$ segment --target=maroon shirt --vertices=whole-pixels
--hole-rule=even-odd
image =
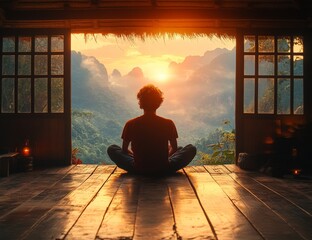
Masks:
[[[172,120],[163,118],[156,115],[142,115],[142,116],[129,120],[125,125],[122,135],[123,140],[131,142],[131,148],[133,152],[134,156],[134,166],[136,171],[141,172],[158,172],[167,170],[169,166],[168,155],[168,141],[171,139],[176,139],[178,136],[176,128]]]

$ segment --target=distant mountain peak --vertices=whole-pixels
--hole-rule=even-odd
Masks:
[[[118,69],[114,69],[112,72],[111,76],[115,78],[120,78],[122,76],[120,71]]]
[[[210,64],[214,59],[223,54],[231,51],[225,48],[215,48],[217,49],[207,51],[201,56],[198,55],[194,55],[186,56],[182,63],[171,62],[169,65],[169,68],[174,69],[187,70],[189,69],[194,71],[202,67],[203,66]]]
[[[144,77],[144,75],[142,69],[139,67],[134,67],[128,74],[129,77],[137,78],[139,79],[143,79]]]

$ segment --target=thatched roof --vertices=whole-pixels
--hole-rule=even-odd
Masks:
[[[156,35],[164,32],[171,33],[181,33],[190,36],[198,34],[210,34],[233,35],[238,28],[281,28],[312,29],[312,1],[308,0],[74,0],[0,0],[0,27],[5,28],[70,28],[72,32],[89,33],[100,32],[105,34],[109,33],[120,34]]]

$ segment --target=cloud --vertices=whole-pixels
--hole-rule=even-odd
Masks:
[[[138,50],[134,48],[131,48],[127,50],[125,56],[128,57],[137,57],[142,55]]]
[[[121,75],[121,73],[116,69],[114,69],[113,73],[109,76],[110,88],[113,91],[119,94],[127,99],[132,105],[136,107],[137,105],[136,94],[140,88],[150,82],[149,81],[149,80],[145,78],[144,74],[141,68],[139,67],[134,67],[130,72],[125,75]]]
[[[172,119],[176,124],[181,137],[187,139],[191,136],[203,137],[208,132],[220,126],[224,119],[229,119],[234,125],[235,91],[235,51],[231,51],[224,49],[217,49],[214,51],[207,51],[203,56],[189,56],[179,63],[173,61],[167,64],[167,68],[171,70],[171,80],[166,82],[154,82],[164,93],[165,100],[158,112],[161,115]],[[141,65],[132,68],[125,75],[118,69],[114,69],[108,76],[105,66],[92,57],[83,57],[82,66],[92,72],[91,80],[99,84],[105,82],[111,90],[118,94],[128,102],[131,106],[139,111],[136,96],[139,89],[144,85],[152,81],[151,76],[147,76]],[[154,72],[161,72],[163,66],[154,64],[151,61],[149,65],[154,66]]]
[[[89,74],[89,81],[93,87],[107,87],[108,85],[108,76],[107,71],[104,65],[101,63],[94,57],[86,56],[84,55],[82,56],[81,67],[88,70]]]
[[[183,126],[183,122],[191,122],[198,127],[205,126],[204,129],[209,128],[215,128],[221,125],[223,119],[228,119],[232,122],[234,121],[235,85],[235,51],[221,50],[217,49],[215,52],[211,51],[202,56],[195,56],[189,57],[180,64],[175,63],[171,63],[171,67],[175,69],[175,74],[177,78],[182,79],[187,71],[189,75],[185,81],[178,80],[168,83],[166,90],[165,100],[169,103],[164,105],[169,115]],[[181,108],[185,109],[186,114],[182,115],[182,111],[178,111]]]

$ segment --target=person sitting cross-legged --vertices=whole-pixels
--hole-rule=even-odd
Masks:
[[[156,115],[156,110],[159,108],[163,101],[163,94],[161,90],[153,85],[147,85],[140,89],[137,95],[140,108],[144,111],[143,115],[127,121],[122,132],[122,147],[115,145],[108,146],[107,152],[112,161],[119,167],[131,173],[148,174],[163,174],[172,173],[188,165],[196,155],[196,147],[190,144],[184,147],[178,147],[177,142],[178,134],[175,125],[173,121]]]

